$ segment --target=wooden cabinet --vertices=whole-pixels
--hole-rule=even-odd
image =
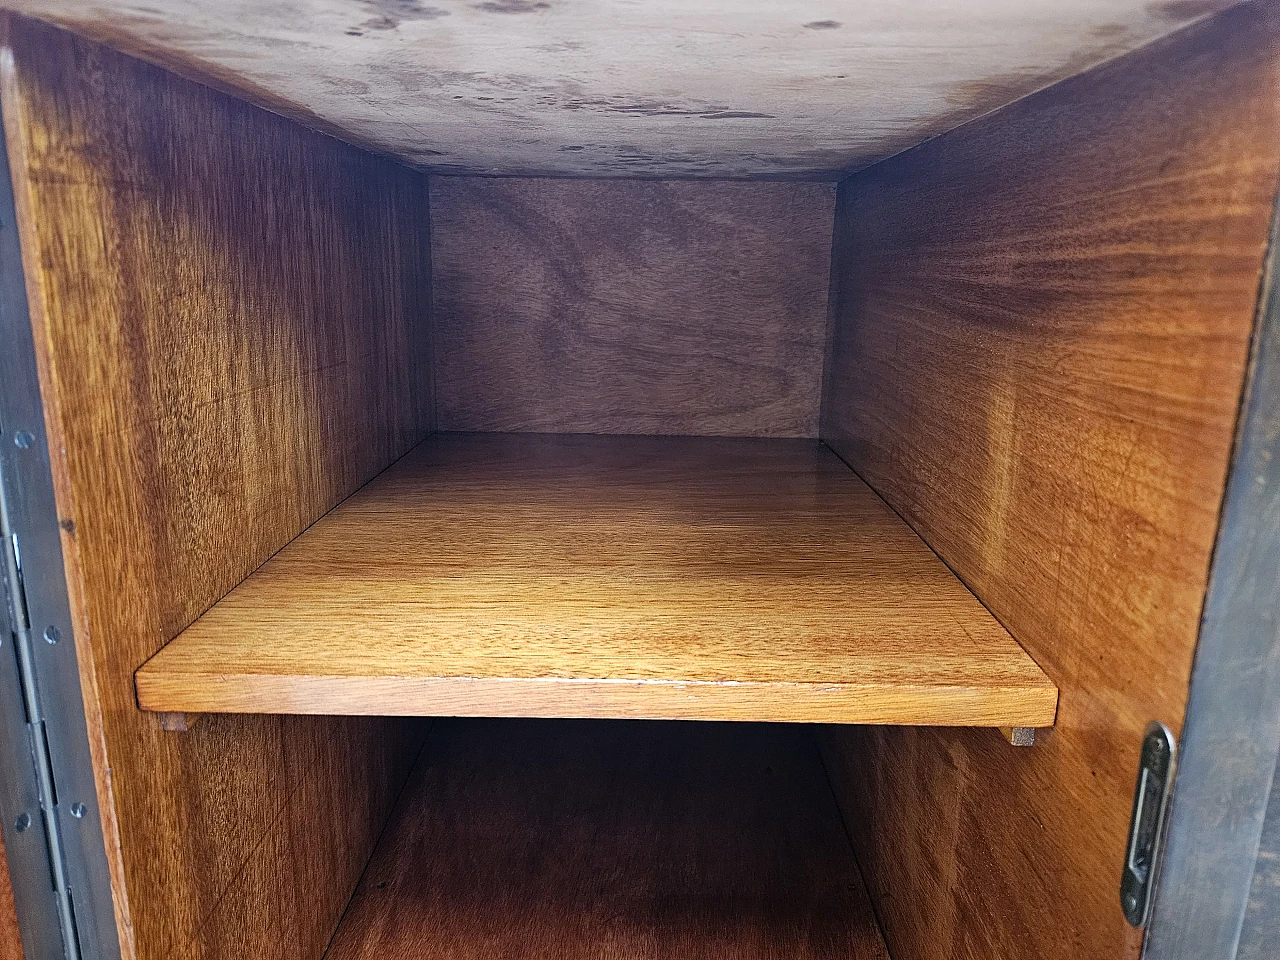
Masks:
[[[664,96],[631,104],[560,95],[637,52],[538,35],[520,50],[564,58],[561,87],[512,71],[508,97],[476,94],[497,82],[395,52],[476,15],[598,18],[545,4],[364,4],[358,25],[321,3],[300,27],[281,3],[220,20],[168,0],[147,12],[32,2],[5,16],[0,85],[13,211],[0,217],[0,305],[15,344],[1,427],[10,567],[9,638],[36,766],[80,755],[85,790],[51,774],[40,796],[67,924],[85,960],[628,958],[907,960],[1233,956],[1280,734],[1274,610],[1280,569],[1277,313],[1268,268],[1280,162],[1280,11],[1273,2],[1185,5],[1092,26],[1085,6],[1059,13],[1082,58],[937,109],[924,83],[874,85],[832,161],[815,146],[803,170],[688,119],[800,131],[833,102],[834,72],[793,82],[777,113]],[[1146,930],[1127,925],[1119,900],[1143,731],[1154,720],[1183,735],[1162,887]],[[1001,23],[979,5],[953,23],[924,3],[858,29],[881,52],[893,24],[916,37],[912,64],[943,71],[921,37],[951,44],[960,70]],[[833,72],[843,20],[813,14],[789,42]],[[16,591],[40,561],[66,612],[46,615]],[[367,44],[343,87],[309,43]],[[872,142],[877,110],[899,101],[923,119]],[[364,111],[422,110],[423,129],[374,121]],[[26,931],[33,882],[25,867],[13,901]],[[668,55],[722,42],[690,26]],[[758,67],[723,56],[750,91]],[[24,551],[17,516],[46,539]],[[600,139],[552,148],[565,129]],[[742,36],[776,36],[744,13]],[[41,483],[50,515],[26,508]]]

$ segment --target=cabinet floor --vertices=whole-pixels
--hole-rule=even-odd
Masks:
[[[326,960],[790,960],[888,960],[828,780],[808,730],[797,726],[703,723],[465,719],[438,722],[331,945]]]

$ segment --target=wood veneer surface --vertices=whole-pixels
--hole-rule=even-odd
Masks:
[[[3,839],[0,836],[0,960],[22,960],[23,950],[9,870]]]
[[[709,960],[888,960],[832,795],[808,731],[796,727],[629,722],[460,720],[439,723],[327,955],[327,960],[474,960],[501,956],[529,960],[663,960],[675,957]]]
[[[432,182],[435,360],[440,430],[816,437],[825,346],[834,190],[830,184],[438,178]]]
[[[272,956],[272,960],[312,960],[322,953],[407,771],[415,726],[383,720],[259,717],[209,718],[184,735],[169,734],[136,704],[132,675],[142,663],[303,528],[420,440],[431,428],[426,329],[429,300],[429,212],[425,178],[239,102],[42,24],[11,18],[2,74],[3,104],[85,699],[124,957],[171,960]]]
[[[468,434],[435,436],[299,537],[146,664],[137,674],[139,701],[148,710],[177,711],[661,717],[1039,726],[1052,723],[1056,692],[1033,662],[916,536],[835,456],[816,441]]]
[[[1116,894],[1143,728],[1148,721],[1181,722],[1242,384],[1280,162],[1280,25],[1275,4],[1245,4],[1183,34],[1039,94],[859,174],[842,185],[838,215],[836,325],[823,436],[901,513],[1009,629],[1063,691],[1057,724],[1029,750],[1012,751],[992,738],[955,730],[831,730],[827,753],[894,960],[1107,958],[1138,955],[1142,936],[1125,925]]]

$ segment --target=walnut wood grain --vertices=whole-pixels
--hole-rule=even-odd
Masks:
[[[629,722],[456,720],[439,723],[336,936],[326,960],[478,960],[503,956],[532,960],[660,960],[673,957],[712,960],[888,960],[819,757],[807,732],[797,727]]]
[[[815,441],[470,434],[436,436],[305,532],[148,662],[137,675],[139,701],[146,710],[172,711],[699,718],[1037,726],[1052,723],[1056,692],[1033,662],[925,546],[844,464]]]
[[[132,676],[142,663],[303,528],[416,443],[431,427],[426,328],[429,293],[428,197],[424,178],[187,81],[35,22],[12,18],[3,62],[3,102],[80,663],[124,956],[159,960],[270,957],[297,960],[320,956],[407,771],[414,727],[383,721],[211,716],[180,737],[167,733],[136,705]]]
[[[3,838],[0,835],[0,960],[23,960],[23,949],[10,876]]]
[[[816,437],[825,339],[834,190],[829,184],[439,178],[433,181],[435,367],[441,430]]]
[[[1280,116],[1277,5],[1244,5],[1178,36],[1046,91],[859,174],[842,186],[838,215],[837,316],[823,435],[901,513],[1009,629],[1063,691],[1057,724],[1029,750],[1013,751],[994,737],[957,730],[831,730],[827,753],[894,960],[951,960],[959,957],[1050,960],[1137,956],[1142,936],[1125,925],[1116,895],[1143,726],[1153,718],[1180,725],[1244,373],[1278,171]]]

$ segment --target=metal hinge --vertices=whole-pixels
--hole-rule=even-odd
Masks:
[[[1163,723],[1154,720],[1145,729],[1120,889],[1121,906],[1127,921],[1135,927],[1146,925],[1164,832],[1163,827],[1176,761],[1177,746],[1172,733]]]
[[[0,162],[0,565],[6,598],[0,598],[0,823],[23,947],[28,960],[118,960],[121,956],[106,839],[98,802],[96,778],[69,601],[62,545],[64,532],[57,509],[31,320],[29,315],[12,188],[6,164]],[[0,159],[7,155],[0,123]]]
[[[17,534],[11,530],[2,496],[0,496],[0,522],[6,593],[8,598],[11,630],[27,722],[28,738],[47,850],[52,890],[66,960],[80,960],[81,955],[61,833],[57,815],[57,793],[43,712],[35,673],[25,586],[22,572],[21,549]],[[30,829],[35,811],[19,811],[13,828],[22,831]]]

